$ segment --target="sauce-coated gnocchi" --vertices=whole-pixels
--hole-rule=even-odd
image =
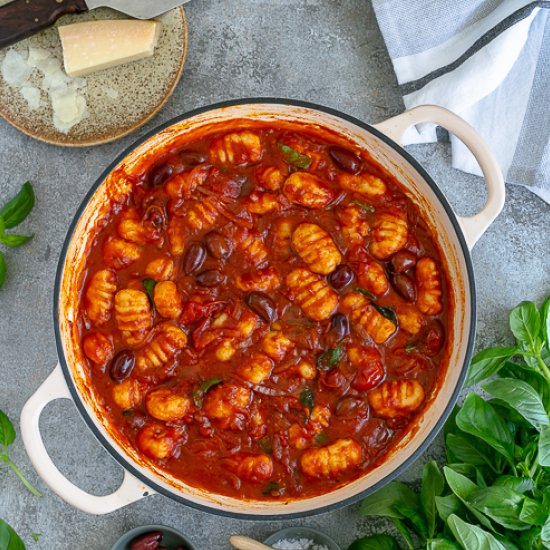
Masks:
[[[80,318],[76,324],[81,334],[82,361],[88,368],[90,382],[108,418],[145,460],[200,489],[244,499],[297,499],[326,493],[361,476],[377,465],[420,417],[446,367],[451,300],[447,297],[446,269],[429,227],[393,178],[376,165],[370,155],[333,134],[297,125],[281,128],[242,121],[233,128],[213,129],[199,138],[173,143],[165,153],[147,159],[123,184],[131,190],[127,199],[114,204],[89,251],[81,292]]]

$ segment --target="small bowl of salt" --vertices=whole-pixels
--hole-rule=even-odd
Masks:
[[[332,538],[318,531],[304,527],[290,527],[277,532],[273,534],[265,540],[265,544],[270,546],[275,549],[280,550],[340,550],[340,548]]]

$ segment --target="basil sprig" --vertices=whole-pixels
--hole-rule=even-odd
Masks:
[[[35,195],[31,183],[28,181],[23,184],[19,193],[0,209],[0,216],[3,220],[5,229],[10,229],[18,225],[23,222],[31,211],[35,203]]]
[[[318,356],[316,363],[317,369],[324,371],[328,371],[332,370],[337,367],[344,355],[344,351],[341,346],[337,346],[336,348],[332,348],[325,351]]]
[[[298,168],[305,169],[309,168],[313,160],[308,156],[300,153],[291,147],[287,145],[281,143],[277,143],[277,145],[284,155],[286,162],[295,166]]]
[[[12,423],[6,414],[0,410],[0,462],[6,463],[20,479],[27,489],[36,496],[42,496],[26,479],[14,463],[13,463],[8,454],[8,449],[14,442],[16,438],[16,435],[14,427]]]
[[[193,399],[194,403],[198,408],[202,408],[203,404],[204,398],[209,390],[214,386],[220,384],[223,380],[215,378],[206,381],[201,384],[193,393]]]
[[[0,548],[3,550],[25,550],[25,545],[22,540],[16,532],[8,523],[1,519],[0,520]]]
[[[19,235],[5,232],[6,230],[14,228],[25,220],[35,204],[35,197],[31,182],[26,182],[22,187],[18,194],[5,204],[0,210],[0,243],[10,248],[22,246],[32,238],[32,235]],[[0,250],[0,287],[1,289],[5,281],[7,268],[5,258]]]
[[[515,338],[515,346],[484,349],[475,356],[469,370],[467,385],[479,384],[490,397],[486,399],[474,393],[469,394],[461,407],[456,407],[445,426],[445,441],[447,462],[442,471],[434,461],[425,465],[420,490],[415,492],[405,484],[394,482],[362,502],[361,513],[366,516],[379,516],[389,518],[402,536],[407,549],[422,548],[429,550],[537,550],[550,549],[550,321],[550,295],[539,308],[532,302],[522,302],[510,313],[510,329]],[[349,550],[389,550],[401,547],[391,535],[375,535],[361,538],[350,546]]]
[[[301,392],[299,398],[301,404],[308,409],[308,416],[310,416],[314,406],[314,400],[312,392],[310,388],[306,386]]]

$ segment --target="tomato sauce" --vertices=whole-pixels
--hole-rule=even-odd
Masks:
[[[258,124],[250,128],[213,133],[185,143],[159,157],[137,180],[125,204],[114,204],[89,253],[81,296],[81,339],[89,364],[91,382],[112,425],[147,459],[192,486],[243,499],[267,500],[303,498],[323,494],[352,481],[380,464],[423,411],[446,367],[450,304],[445,266],[430,228],[396,181],[375,164],[366,151],[333,143],[328,137],[300,125],[290,129]]]

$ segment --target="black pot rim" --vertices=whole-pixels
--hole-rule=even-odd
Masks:
[[[79,412],[98,441],[121,466],[153,490],[180,503],[205,512],[227,517],[244,520],[285,520],[322,514],[354,504],[383,487],[408,469],[424,452],[440,431],[451,412],[458,398],[464,382],[473,351],[476,328],[476,301],[474,272],[470,253],[456,216],[446,198],[431,177],[417,161],[399,145],[387,136],[372,126],[356,118],[334,109],[308,102],[293,99],[264,97],[228,100],[192,110],[173,118],[150,131],[125,148],[101,174],[82,201],[71,223],[61,251],[56,274],[54,292],[53,315],[56,344],[59,361],[72,397]],[[220,509],[193,502],[172,491],[161,486],[141,472],[107,440],[99,430],[95,422],[87,412],[72,378],[65,356],[59,325],[59,300],[62,277],[68,248],[79,220],[94,193],[115,167],[133,150],[159,132],[181,121],[212,110],[228,106],[273,104],[311,109],[343,119],[374,135],[392,148],[413,166],[430,187],[443,207],[458,239],[465,260],[467,276],[470,289],[470,300],[471,316],[466,353],[460,376],[448,404],[435,425],[416,451],[397,468],[374,485],[357,494],[338,502],[316,508],[311,510],[286,514],[254,514]],[[145,490],[144,496],[150,494]]]

